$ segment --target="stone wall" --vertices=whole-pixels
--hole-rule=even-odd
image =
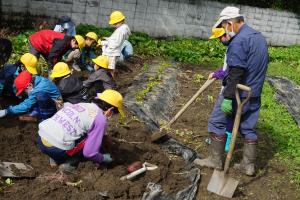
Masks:
[[[69,15],[77,23],[86,23],[98,25],[102,27],[108,26],[108,20],[110,13],[114,10],[122,10],[125,14],[127,18],[127,22],[133,31],[145,32],[152,36],[159,37],[174,36],[174,35],[207,39],[210,34],[211,28],[220,12],[227,4],[212,1],[190,0],[0,0],[1,6],[1,20],[16,23],[16,20],[24,20],[20,24],[36,21],[38,19],[48,19],[53,22],[54,19],[63,15]],[[246,22],[254,28],[262,32],[270,44],[275,45],[283,45],[300,44],[300,16],[293,13],[253,7],[236,5],[241,8],[241,12],[245,15]]]

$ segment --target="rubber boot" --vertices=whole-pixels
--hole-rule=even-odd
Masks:
[[[244,143],[243,152],[243,158],[241,162],[242,163],[234,164],[234,169],[238,170],[244,173],[249,176],[253,176],[255,173],[255,167],[256,153],[256,149],[257,145],[256,141],[247,141]]]
[[[198,165],[202,167],[207,167],[216,169],[221,170],[222,168],[222,164],[224,151],[225,141],[226,137],[221,137],[214,134],[210,136],[211,140],[211,145],[209,146],[210,154],[207,158],[203,159],[198,159],[198,158],[194,160],[194,164]]]

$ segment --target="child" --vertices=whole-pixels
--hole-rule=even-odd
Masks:
[[[108,69],[110,69],[112,74],[113,78],[115,78],[115,73],[116,61],[117,63],[119,57],[121,56],[122,46],[125,40],[128,39],[129,35],[131,34],[130,29],[126,23],[125,25],[125,17],[122,12],[118,11],[114,11],[110,16],[109,24],[115,28],[117,28],[116,29],[110,37],[105,40],[101,41],[100,43],[102,47],[102,54],[108,56],[109,58],[109,65]]]
[[[22,55],[19,61],[18,61],[14,64],[7,64],[1,69],[0,74],[0,96],[4,93],[2,92],[7,92],[9,96],[15,96],[16,92],[13,83],[15,79],[19,74],[20,72],[24,71],[28,71],[30,74],[35,75],[37,74],[37,69],[36,69],[38,61],[36,57],[33,54],[27,53],[23,55]]]
[[[16,96],[18,96],[24,92],[27,94],[28,98],[19,104],[18,105],[10,106],[6,109],[0,111],[0,118],[9,115],[17,115],[32,111],[28,116],[22,117],[20,119],[24,119],[30,121],[37,121],[37,119],[45,120],[53,115],[57,111],[56,106],[56,101],[60,101],[61,95],[58,89],[49,79],[39,76],[35,76],[33,77],[30,73],[26,71],[22,71],[15,79],[14,84],[17,90]]]
[[[85,41],[85,46],[82,50],[81,57],[80,61],[81,61],[82,68],[88,70],[89,72],[93,72],[94,70],[93,65],[94,64],[90,61],[96,57],[94,49],[91,47],[97,43],[98,39],[98,37],[96,33],[94,32],[90,32],[86,34]]]
[[[75,170],[82,156],[98,164],[109,163],[113,160],[108,152],[104,153],[100,151],[103,144],[103,137],[106,135],[107,121],[113,114],[119,113],[122,117],[124,116],[122,106],[122,95],[118,92],[114,90],[106,90],[97,97],[100,99],[94,99],[93,103],[65,104],[63,108],[52,117],[44,121],[39,124],[38,139],[38,144],[42,152],[46,154],[50,157],[50,165],[53,167],[59,164],[59,169],[63,171],[70,171]]]
[[[75,49],[82,48],[84,45],[84,40],[81,36],[77,35],[73,37],[74,36],[69,36],[62,33],[56,32],[52,30],[42,30],[35,33],[29,37],[29,39],[30,53],[34,55],[38,58],[39,58],[41,54],[45,59],[47,62],[48,66],[48,70],[52,70],[53,67],[62,57],[69,49]],[[72,59],[74,59],[79,56],[80,58],[80,52],[78,56],[78,51],[76,55],[72,55]]]
[[[71,74],[71,70],[67,64],[63,62],[58,62],[54,67],[50,76],[50,77],[56,85],[58,88],[62,96],[63,101],[65,102],[69,102],[73,104],[84,102],[88,99],[86,90],[83,86],[83,84],[81,80],[77,77]]]
[[[113,79],[111,74],[108,70],[109,61],[107,56],[101,55],[94,59],[92,59],[92,60],[94,64],[94,68],[95,72],[92,73],[87,80],[83,81],[83,86],[87,88],[92,88],[90,87],[95,86],[96,93],[100,93],[107,89],[115,89],[116,87],[115,81]]]

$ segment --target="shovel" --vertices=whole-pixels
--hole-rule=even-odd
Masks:
[[[184,112],[194,101],[197,97],[211,85],[216,79],[217,78],[211,78],[213,79],[208,79],[196,93],[178,112],[167,124],[162,127],[161,127],[159,131],[152,134],[151,137],[151,141],[154,142],[159,140],[165,136],[166,136],[166,133],[163,131],[169,128]]]
[[[4,162],[0,162],[0,176],[3,177],[31,177],[35,176],[31,173],[33,169],[32,167],[23,163]]]
[[[236,189],[239,182],[239,181],[232,178],[227,175],[227,174],[234,149],[235,145],[236,138],[237,136],[240,123],[241,115],[243,106],[247,103],[251,96],[251,88],[248,87],[244,85],[238,84],[237,85],[235,93],[237,104],[237,110],[234,122],[232,137],[231,143],[230,144],[230,148],[226,158],[224,169],[224,171],[220,171],[215,169],[208,185],[207,188],[208,191],[215,193],[218,195],[223,196],[231,199]],[[248,94],[246,98],[241,102],[241,100],[239,94],[239,90],[246,91]]]

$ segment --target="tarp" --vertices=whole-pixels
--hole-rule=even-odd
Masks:
[[[270,84],[270,85],[274,87],[276,92],[275,94],[275,98],[281,103],[285,106],[288,111],[292,116],[297,123],[299,128],[300,128],[300,87],[290,80],[284,77],[273,76],[269,76],[268,75],[267,80]]]
[[[169,115],[174,101],[178,94],[178,83],[177,79],[178,71],[174,63],[169,62],[170,67],[164,69],[160,74],[159,84],[155,86],[152,90],[147,93],[141,102],[137,102],[136,94],[145,89],[149,83],[149,80],[153,80],[153,77],[156,77],[158,73],[162,68],[161,66],[167,64],[159,62],[150,65],[149,70],[136,76],[133,83],[124,99],[124,104],[129,111],[131,112],[147,125],[152,132],[155,132],[159,130],[160,125],[169,121]],[[142,200],[191,200],[195,199],[200,178],[200,169],[194,167],[193,160],[197,157],[197,153],[193,150],[187,147],[175,139],[169,138],[160,143],[160,145],[164,150],[182,157],[186,162],[186,167],[188,172],[185,176],[192,182],[188,187],[184,188],[175,194],[167,194],[159,184],[149,183],[147,187],[147,192],[144,193]]]

